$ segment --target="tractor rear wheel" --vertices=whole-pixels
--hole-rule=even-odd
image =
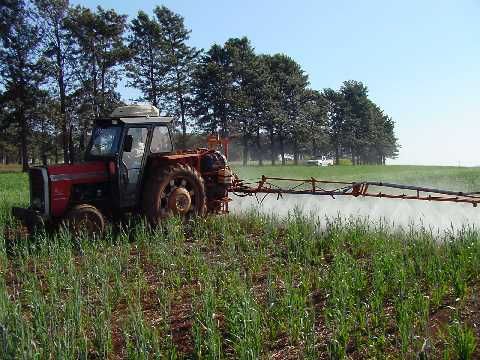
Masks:
[[[201,175],[193,168],[187,165],[175,165],[160,169],[150,176],[146,184],[143,194],[143,210],[149,221],[154,225],[158,225],[163,219],[173,215],[177,215],[183,218],[187,219],[193,216],[204,216],[206,209],[206,198],[204,181]]]
[[[103,216],[101,212],[95,207],[91,205],[85,204],[74,206],[70,211],[69,211],[65,219],[68,229],[76,236],[78,236],[85,232],[89,236],[94,236],[99,237],[103,234],[105,227],[105,221]]]

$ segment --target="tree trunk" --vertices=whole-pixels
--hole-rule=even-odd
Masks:
[[[283,136],[280,136],[279,141],[280,139],[280,147],[281,159],[282,165],[286,165],[285,155],[284,146],[284,141]]]
[[[186,110],[185,101],[183,95],[181,91],[181,81],[179,72],[178,68],[178,64],[175,65],[176,75],[177,95],[177,99],[180,110],[181,123],[182,131],[181,144],[182,148],[185,148],[186,144],[186,120],[185,116]],[[172,52],[174,53],[174,51],[172,48]]]
[[[219,118],[221,122],[221,130],[222,132],[221,137],[227,138],[230,134],[229,133],[229,129],[227,116],[225,106],[225,104],[222,104],[219,113]]]
[[[45,144],[43,144],[41,148],[41,152],[40,157],[42,164],[42,165],[46,166],[48,162],[48,159],[47,152]]]
[[[70,125],[69,134],[69,157],[70,163],[74,163],[75,161],[75,154],[73,138],[73,127],[74,126]]]
[[[182,83],[181,82],[179,64],[177,52],[172,41],[170,45],[170,50],[172,58],[175,59],[174,68],[175,66],[175,73],[177,101],[180,108],[181,123],[182,131],[181,144],[183,148],[185,148],[186,142],[186,120],[185,118],[186,108],[181,87]]]
[[[92,104],[95,117],[99,117],[98,108],[97,97],[98,93],[97,86],[97,74],[96,53],[96,48],[95,43],[93,40],[91,44],[93,50],[92,51],[92,90],[93,104]]]
[[[275,165],[276,160],[275,147],[274,131],[272,126],[272,128],[270,128],[270,140],[271,164],[274,165]]]
[[[180,93],[179,96],[179,100],[180,112],[181,120],[182,132],[181,143],[182,149],[186,149],[186,133],[187,135],[186,124],[185,113],[186,111],[185,106],[185,102],[182,95]]]
[[[63,151],[64,163],[69,163],[68,142],[68,129],[66,109],[66,94],[65,87],[64,72],[63,55],[61,49],[61,42],[59,28],[59,24],[55,22],[55,30],[54,28],[55,36],[56,56],[56,60],[58,71],[58,76],[57,80],[59,89],[60,101],[61,124],[62,138]]]
[[[149,67],[149,78],[151,89],[151,91],[150,100],[153,106],[158,107],[157,93],[157,89],[154,72],[155,63],[153,55],[152,45],[151,38],[149,38],[149,60],[150,58]]]
[[[296,137],[295,135],[293,140],[294,150],[293,148],[294,156],[294,165],[298,165],[298,155],[299,157],[298,150],[298,142]]]
[[[46,131],[45,120],[46,119],[42,118],[41,123],[41,140],[39,146],[40,153],[39,156],[43,166],[47,166],[47,146],[48,136]],[[51,113],[50,116],[52,115]]]
[[[258,155],[258,162],[259,166],[263,166],[263,151],[261,141],[260,130],[258,127],[257,131],[256,142]]]
[[[243,149],[243,153],[242,160],[243,166],[246,166],[248,163],[248,148],[246,144],[245,145],[245,141],[244,139]]]
[[[79,148],[80,154],[82,154],[83,155],[86,148],[86,140],[87,134],[86,136],[87,131],[85,125],[84,128],[82,130],[80,137],[80,141]]]
[[[246,166],[248,161],[248,138],[246,126],[244,123],[243,130],[242,142],[243,148],[243,166]]]
[[[340,164],[340,151],[338,141],[335,145],[335,164],[338,165]]]
[[[22,171],[26,172],[27,171],[29,167],[28,160],[28,142],[27,144],[28,130],[27,125],[24,113],[23,114],[23,110],[18,116],[18,122],[20,123],[21,129],[21,155]]]
[[[105,65],[102,65],[101,72],[100,77],[101,75],[101,101],[100,116],[102,116],[104,115],[106,106],[105,105],[105,82],[106,70]]]

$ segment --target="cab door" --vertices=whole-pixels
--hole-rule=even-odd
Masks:
[[[144,166],[147,154],[147,146],[149,130],[148,126],[142,127],[131,127],[127,129],[124,140],[124,148],[120,158],[119,171],[119,190],[121,207],[131,207],[136,205]]]

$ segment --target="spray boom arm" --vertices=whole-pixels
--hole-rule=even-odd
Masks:
[[[325,196],[330,196],[334,198],[338,196],[368,197],[398,199],[446,202],[467,203],[472,204],[475,208],[480,201],[480,193],[474,192],[467,193],[415,186],[380,182],[350,182],[321,180],[313,178],[307,179],[300,179],[273,177],[267,177],[263,175],[259,181],[253,183],[249,183],[236,177],[234,178],[230,191],[239,196],[245,196],[261,194],[265,194],[261,201],[269,194],[276,194],[278,198],[285,194],[295,194]],[[285,188],[278,184],[286,184]]]

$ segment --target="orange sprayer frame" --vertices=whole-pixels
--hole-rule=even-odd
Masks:
[[[207,143],[208,149],[215,150],[219,150],[217,149],[222,148],[226,159],[228,160],[228,153],[229,139],[227,138],[220,138],[218,134],[216,135],[209,135],[207,138]]]
[[[325,180],[312,178],[308,179],[303,179],[272,177],[262,176],[260,180],[255,183],[248,183],[236,177],[229,191],[241,196],[245,196],[259,194],[275,194],[280,197],[283,194],[311,195],[328,196],[334,198],[338,196],[369,197],[397,199],[463,203],[467,203],[476,207],[480,202],[480,192],[466,192],[446,190],[410,185],[397,184],[391,183],[362,181],[364,182],[349,182]],[[376,191],[369,191],[369,187],[379,189]],[[396,189],[397,193],[388,192]],[[286,187],[279,186],[282,182]],[[334,188],[324,188],[329,185]],[[382,189],[387,190],[387,192],[381,192]]]

